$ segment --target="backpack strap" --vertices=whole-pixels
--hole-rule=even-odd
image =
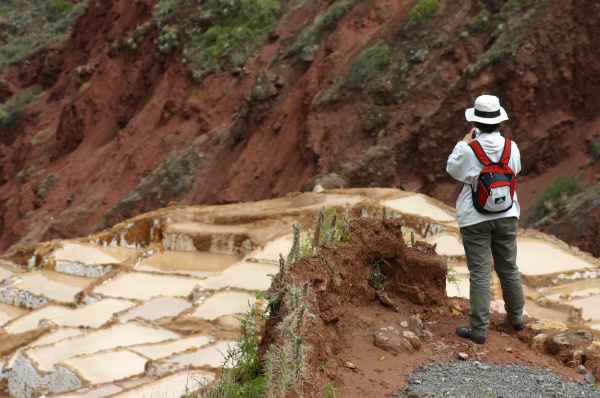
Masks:
[[[491,161],[483,149],[478,141],[474,140],[469,145],[474,152],[476,156],[479,160],[485,167],[492,163]],[[511,142],[509,138],[505,138],[505,144],[501,158],[499,163],[501,164],[508,165],[509,160],[511,155]]]
[[[505,165],[509,165],[508,164],[511,154],[511,142],[509,138],[505,138],[505,145],[502,156],[500,162]]]
[[[484,166],[488,166],[491,162],[489,158],[481,146],[481,145],[478,141],[474,140],[469,145],[474,152],[476,156],[479,160]]]

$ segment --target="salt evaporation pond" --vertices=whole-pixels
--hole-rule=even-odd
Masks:
[[[100,384],[123,379],[143,374],[147,360],[147,358],[129,350],[121,349],[121,350],[98,353],[88,356],[71,357],[63,362],[70,367],[77,370],[80,375],[86,380],[93,384]]]
[[[63,274],[48,270],[20,274],[18,281],[12,285],[22,290],[35,292],[39,295],[42,294],[51,299],[61,302],[72,303],[75,295],[80,292],[91,283],[92,279],[88,278]]]
[[[173,332],[167,330],[150,327],[141,326],[134,323],[125,323],[127,324],[118,325],[108,329],[103,329],[82,336],[78,336],[71,339],[60,341],[51,345],[35,347],[28,351],[28,355],[37,363],[40,369],[47,372],[51,372],[55,363],[81,355],[92,354],[119,347],[177,339],[179,335]]]
[[[114,299],[110,298],[106,298],[87,305],[59,315],[50,319],[54,324],[64,326],[98,328],[111,320],[114,314],[128,309],[134,306],[135,302],[127,300]]]
[[[464,249],[461,240],[459,236],[453,233],[443,233],[435,235],[428,238],[424,239],[424,241],[436,246],[436,252],[441,255],[453,257],[464,257]]]
[[[130,349],[151,359],[156,360],[171,356],[175,353],[179,353],[191,349],[196,352],[197,347],[202,347],[214,341],[213,337],[203,334],[194,336],[187,337],[160,343],[146,344],[132,346]]]
[[[140,318],[152,321],[164,317],[173,317],[192,307],[192,305],[188,300],[174,297],[159,297],[150,300],[129,311],[124,315],[120,316],[120,321],[128,321],[136,318]]]
[[[20,333],[35,329],[37,328],[41,320],[46,319],[52,319],[56,317],[70,312],[71,309],[63,306],[53,305],[50,304],[30,312],[29,311],[24,315],[15,319],[5,326],[5,330],[10,333]]]
[[[410,195],[384,202],[383,205],[399,212],[406,214],[412,214],[426,217],[443,222],[452,222],[456,221],[456,217],[454,215],[434,204],[423,195],[418,194],[416,195]]]
[[[203,287],[218,290],[228,287],[251,291],[266,291],[270,287],[272,279],[271,275],[276,275],[279,271],[278,265],[242,261],[228,268],[221,273],[198,283]]]
[[[208,385],[215,379],[215,375],[211,373],[195,371],[183,371],[160,379],[160,381],[153,381],[136,388],[130,390],[110,397],[113,398],[155,398],[177,397],[186,391],[192,391],[197,388]],[[71,398],[80,398],[78,396]]]
[[[166,251],[159,252],[141,261],[135,268],[137,271],[149,271],[174,274],[172,273],[191,275],[199,277],[208,277],[224,270],[241,260],[242,256],[235,254],[226,254],[192,251]]]
[[[217,293],[209,297],[197,307],[195,311],[191,313],[191,316],[202,318],[208,320],[214,320],[224,315],[243,313],[246,313],[257,300],[255,296],[251,294],[233,291],[226,291]]]
[[[139,250],[128,248],[108,246],[102,246],[78,243],[67,243],[55,251],[51,256],[57,261],[63,261],[76,262],[84,264],[115,264],[123,262],[137,255]]]
[[[522,273],[526,275],[540,275],[571,271],[591,268],[591,264],[580,257],[576,256],[569,252],[546,240],[527,237],[518,239],[518,253],[517,262]]]
[[[29,312],[25,309],[4,303],[0,303],[0,325],[3,325],[10,321],[23,315]]]
[[[210,346],[197,349],[196,351],[176,356],[166,359],[166,362],[180,365],[201,367],[202,366],[209,366],[217,369],[223,365],[223,353],[226,353],[228,349],[235,346],[235,341],[231,340],[229,341],[222,341]]]
[[[141,272],[134,272],[124,274],[114,279],[94,288],[94,292],[110,297],[131,299],[138,300],[147,300],[154,297],[161,296],[187,296],[198,283],[199,279],[190,277],[156,274]]]

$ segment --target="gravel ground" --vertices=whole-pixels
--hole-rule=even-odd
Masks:
[[[437,364],[429,366],[424,366],[419,370],[409,375],[410,384],[405,387],[394,397],[401,398],[449,397],[474,398],[553,398],[560,397],[571,398],[578,397],[595,398],[600,397],[600,390],[594,385],[589,385],[584,381],[568,382],[549,370],[534,369],[518,364],[497,365],[478,361],[469,361],[450,364]]]

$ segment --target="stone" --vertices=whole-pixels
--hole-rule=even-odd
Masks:
[[[547,345],[548,349],[551,354],[556,354],[561,351],[562,348],[568,348],[572,347],[574,343],[573,339],[571,335],[565,333],[561,333],[554,336],[547,341]]]
[[[585,376],[584,378],[587,383],[593,385],[595,384],[597,379],[596,378],[595,376],[588,372]]]
[[[411,345],[414,350],[418,350],[421,348],[422,344],[420,340],[417,336],[417,335],[410,331],[404,331],[403,330],[402,335]]]
[[[308,46],[304,47],[301,51],[300,57],[303,61],[307,62],[311,62],[315,59],[315,54],[318,50],[320,46],[316,44]]]
[[[429,51],[425,49],[420,49],[416,51],[414,55],[410,58],[411,62],[416,63],[423,63],[426,57],[429,53]]]
[[[563,332],[568,330],[568,328],[562,321],[554,319],[539,319],[535,323],[531,325],[531,329],[534,330],[552,331]]]
[[[343,177],[338,174],[334,173],[329,173],[324,175],[320,174],[315,175],[307,180],[301,185],[300,190],[302,192],[314,192],[315,186],[320,185],[324,190],[333,189],[339,189],[344,188],[347,184]]]
[[[18,353],[8,375],[2,376],[8,380],[8,391],[11,397],[28,397],[37,396],[41,393],[45,394],[65,392],[83,386],[83,382],[73,371],[68,369],[63,366],[55,365],[53,372],[49,373],[39,372],[35,365],[22,353]]]
[[[175,372],[184,368],[185,368],[185,365],[175,363],[159,361],[148,361],[145,366],[144,372],[146,376],[154,378],[159,378]]]
[[[413,351],[414,349],[410,341],[402,335],[398,330],[392,327],[388,327],[386,328],[382,328],[373,333],[374,339],[374,346],[392,354],[393,355],[397,355],[403,352]]]
[[[12,287],[8,287],[0,293],[0,302],[17,307],[20,307],[32,310],[38,308],[42,307],[48,303],[48,298],[41,294],[37,295],[27,291],[24,291],[18,288]]]

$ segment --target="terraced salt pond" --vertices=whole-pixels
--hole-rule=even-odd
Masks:
[[[31,336],[24,344],[3,359],[3,371],[11,396],[30,397],[44,394],[49,397],[156,397],[177,396],[187,389],[211,383],[222,365],[223,355],[239,333],[239,319],[251,306],[263,308],[255,293],[269,289],[272,275],[278,272],[280,255],[287,256],[292,245],[292,223],[299,223],[304,231],[312,227],[318,210],[335,206],[342,212],[348,204],[355,217],[379,214],[384,206],[405,224],[405,240],[411,235],[436,245],[437,252],[446,257],[459,283],[447,284],[448,295],[469,297],[468,272],[453,210],[427,196],[390,189],[359,189],[304,194],[282,199],[235,205],[166,208],[140,216],[93,236],[61,242],[42,243],[31,250],[29,259],[0,261],[0,320],[6,341]],[[522,231],[519,237],[519,262],[528,297],[526,309],[533,317],[567,319],[569,315],[551,304],[566,304],[582,312],[581,322],[600,330],[600,314],[594,305],[600,296],[598,261],[551,237],[531,231]]]
[[[228,254],[218,254],[207,252],[162,251],[155,254],[141,261],[134,269],[141,271],[164,273],[172,273],[181,274],[199,277],[207,277],[225,270],[233,263],[241,259],[241,256]]]

